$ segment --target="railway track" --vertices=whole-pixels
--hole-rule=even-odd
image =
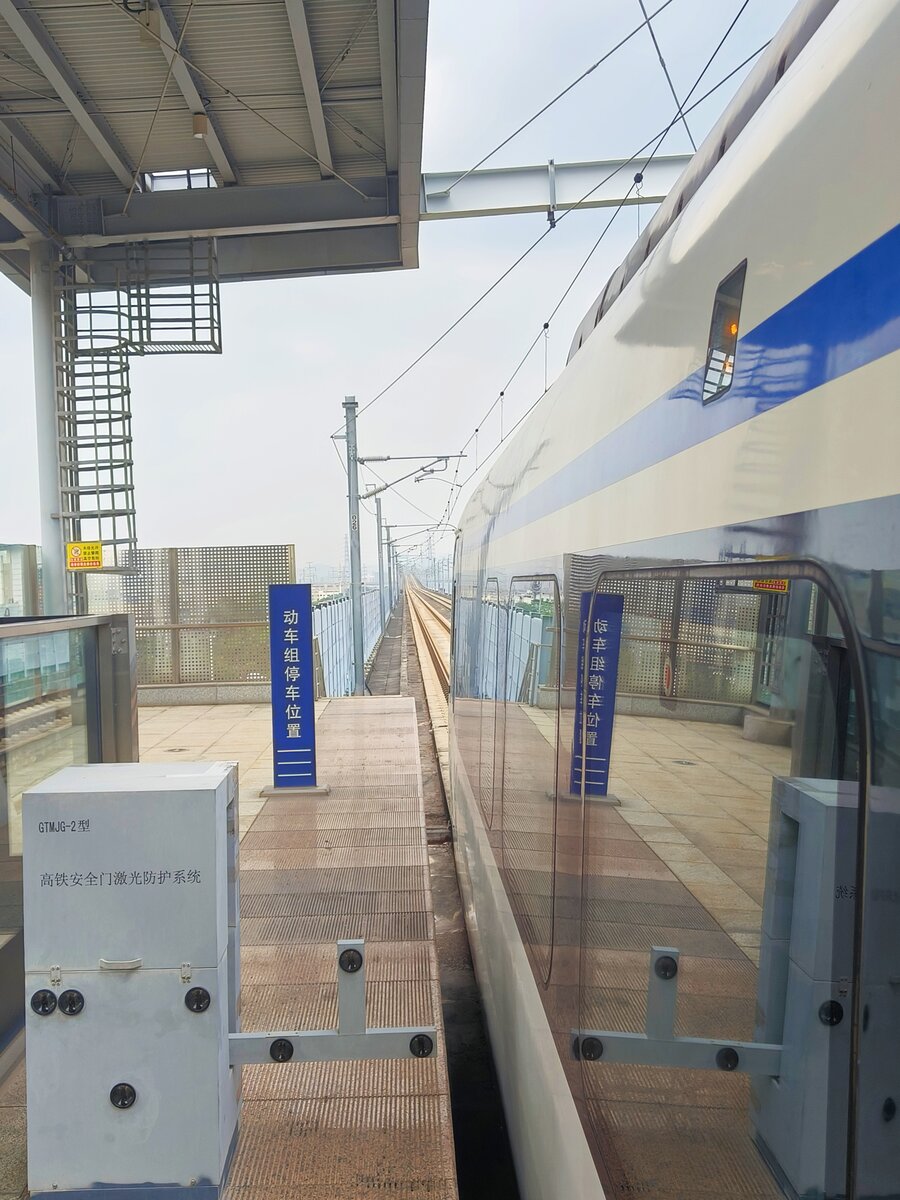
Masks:
[[[406,590],[409,615],[420,665],[435,745],[445,792],[449,790],[448,721],[451,626],[451,611],[449,598],[422,588],[416,581],[408,580]]]

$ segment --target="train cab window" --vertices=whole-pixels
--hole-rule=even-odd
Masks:
[[[745,259],[719,286],[714,303],[703,385],[703,404],[707,404],[719,398],[727,392],[732,384],[739,329],[740,312],[747,264]]]

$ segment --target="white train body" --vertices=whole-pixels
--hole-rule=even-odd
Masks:
[[[464,511],[456,550],[451,770],[457,862],[523,1198],[576,1200],[611,1196],[844,1195],[842,1178],[859,1197],[900,1195],[900,1156],[871,1142],[887,1126],[891,1086],[900,1103],[900,1080],[881,1079],[888,1042],[874,1043],[867,1023],[877,990],[875,929],[896,946],[897,929],[859,915],[850,982],[843,984],[849,1089],[836,1125],[799,1132],[818,1165],[796,1165],[760,1116],[760,1088],[738,1095],[735,1080],[663,1067],[628,1068],[578,1061],[577,1040],[591,1020],[640,1035],[647,952],[657,934],[652,920],[620,916],[614,934],[592,914],[614,903],[648,905],[652,881],[688,890],[678,912],[699,901],[720,951],[697,950],[684,989],[702,968],[753,972],[747,1019],[723,1017],[738,993],[712,1005],[712,1036],[751,1039],[766,958],[765,899],[741,867],[728,868],[650,796],[666,772],[639,776],[639,733],[632,737],[634,775],[619,808],[567,792],[574,714],[572,664],[578,657],[577,599],[583,590],[625,590],[626,624],[643,578],[700,580],[748,612],[751,572],[808,604],[806,586],[827,598],[831,625],[817,634],[783,607],[777,652],[785,690],[790,646],[828,645],[850,675],[834,692],[846,736],[833,742],[843,767],[821,777],[851,780],[863,812],[891,806],[897,781],[898,663],[892,640],[900,608],[900,463],[897,410],[900,381],[900,5],[894,0],[804,2],[777,37],[579,330],[566,368],[485,476]],[[680,845],[741,879],[763,922],[759,937],[733,930],[697,881],[625,809],[632,790],[636,804]],[[667,720],[686,746],[699,709],[661,685],[619,696],[616,737],[633,726],[658,747]],[[746,262],[727,390],[703,404],[717,288]],[[544,615],[544,643],[534,643],[532,704],[525,703],[525,672],[512,681],[510,622],[531,596],[531,612]],[[517,732],[523,711],[553,753],[555,786],[527,796],[529,751]],[[701,731],[724,721],[722,737],[740,737],[737,708],[759,715],[761,643],[756,643],[750,701],[719,708]],[[771,702],[771,675],[763,717],[768,737],[782,712],[796,767],[804,703]],[[604,832],[625,817],[640,859],[604,852]],[[763,830],[762,805],[744,779],[734,787]],[[856,871],[876,862],[863,819]],[[798,1173],[822,1167],[821,1191],[801,1192]],[[820,1139],[841,1142],[835,1168],[815,1149]],[[657,628],[663,662],[672,628]],[[711,789],[717,758],[701,763]]]

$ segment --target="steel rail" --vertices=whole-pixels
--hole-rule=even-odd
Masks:
[[[434,743],[445,794],[449,796],[449,710],[448,706],[450,671],[450,616],[449,603],[420,587],[408,578],[406,588],[408,612],[418,657]]]
[[[443,602],[433,594],[410,584],[407,589],[414,634],[421,661],[423,648],[440,685],[445,702],[449,694],[450,654],[450,625],[449,602],[445,608]]]

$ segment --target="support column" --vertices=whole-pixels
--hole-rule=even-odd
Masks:
[[[360,545],[359,500],[356,424],[357,404],[355,397],[345,397],[343,404],[345,412],[349,512],[349,538],[351,609],[354,695],[363,695],[365,691],[365,665],[364,661]]]
[[[55,266],[55,250],[49,242],[34,242],[30,248],[30,272],[36,426],[38,459],[41,535],[43,610],[45,614],[62,615],[67,613],[66,571],[60,499],[59,435],[55,370],[55,324],[53,274]]]
[[[381,499],[378,495],[375,500],[376,511],[378,557],[378,572],[379,602],[382,632],[386,626],[386,611],[384,585],[383,537],[381,507]]]

